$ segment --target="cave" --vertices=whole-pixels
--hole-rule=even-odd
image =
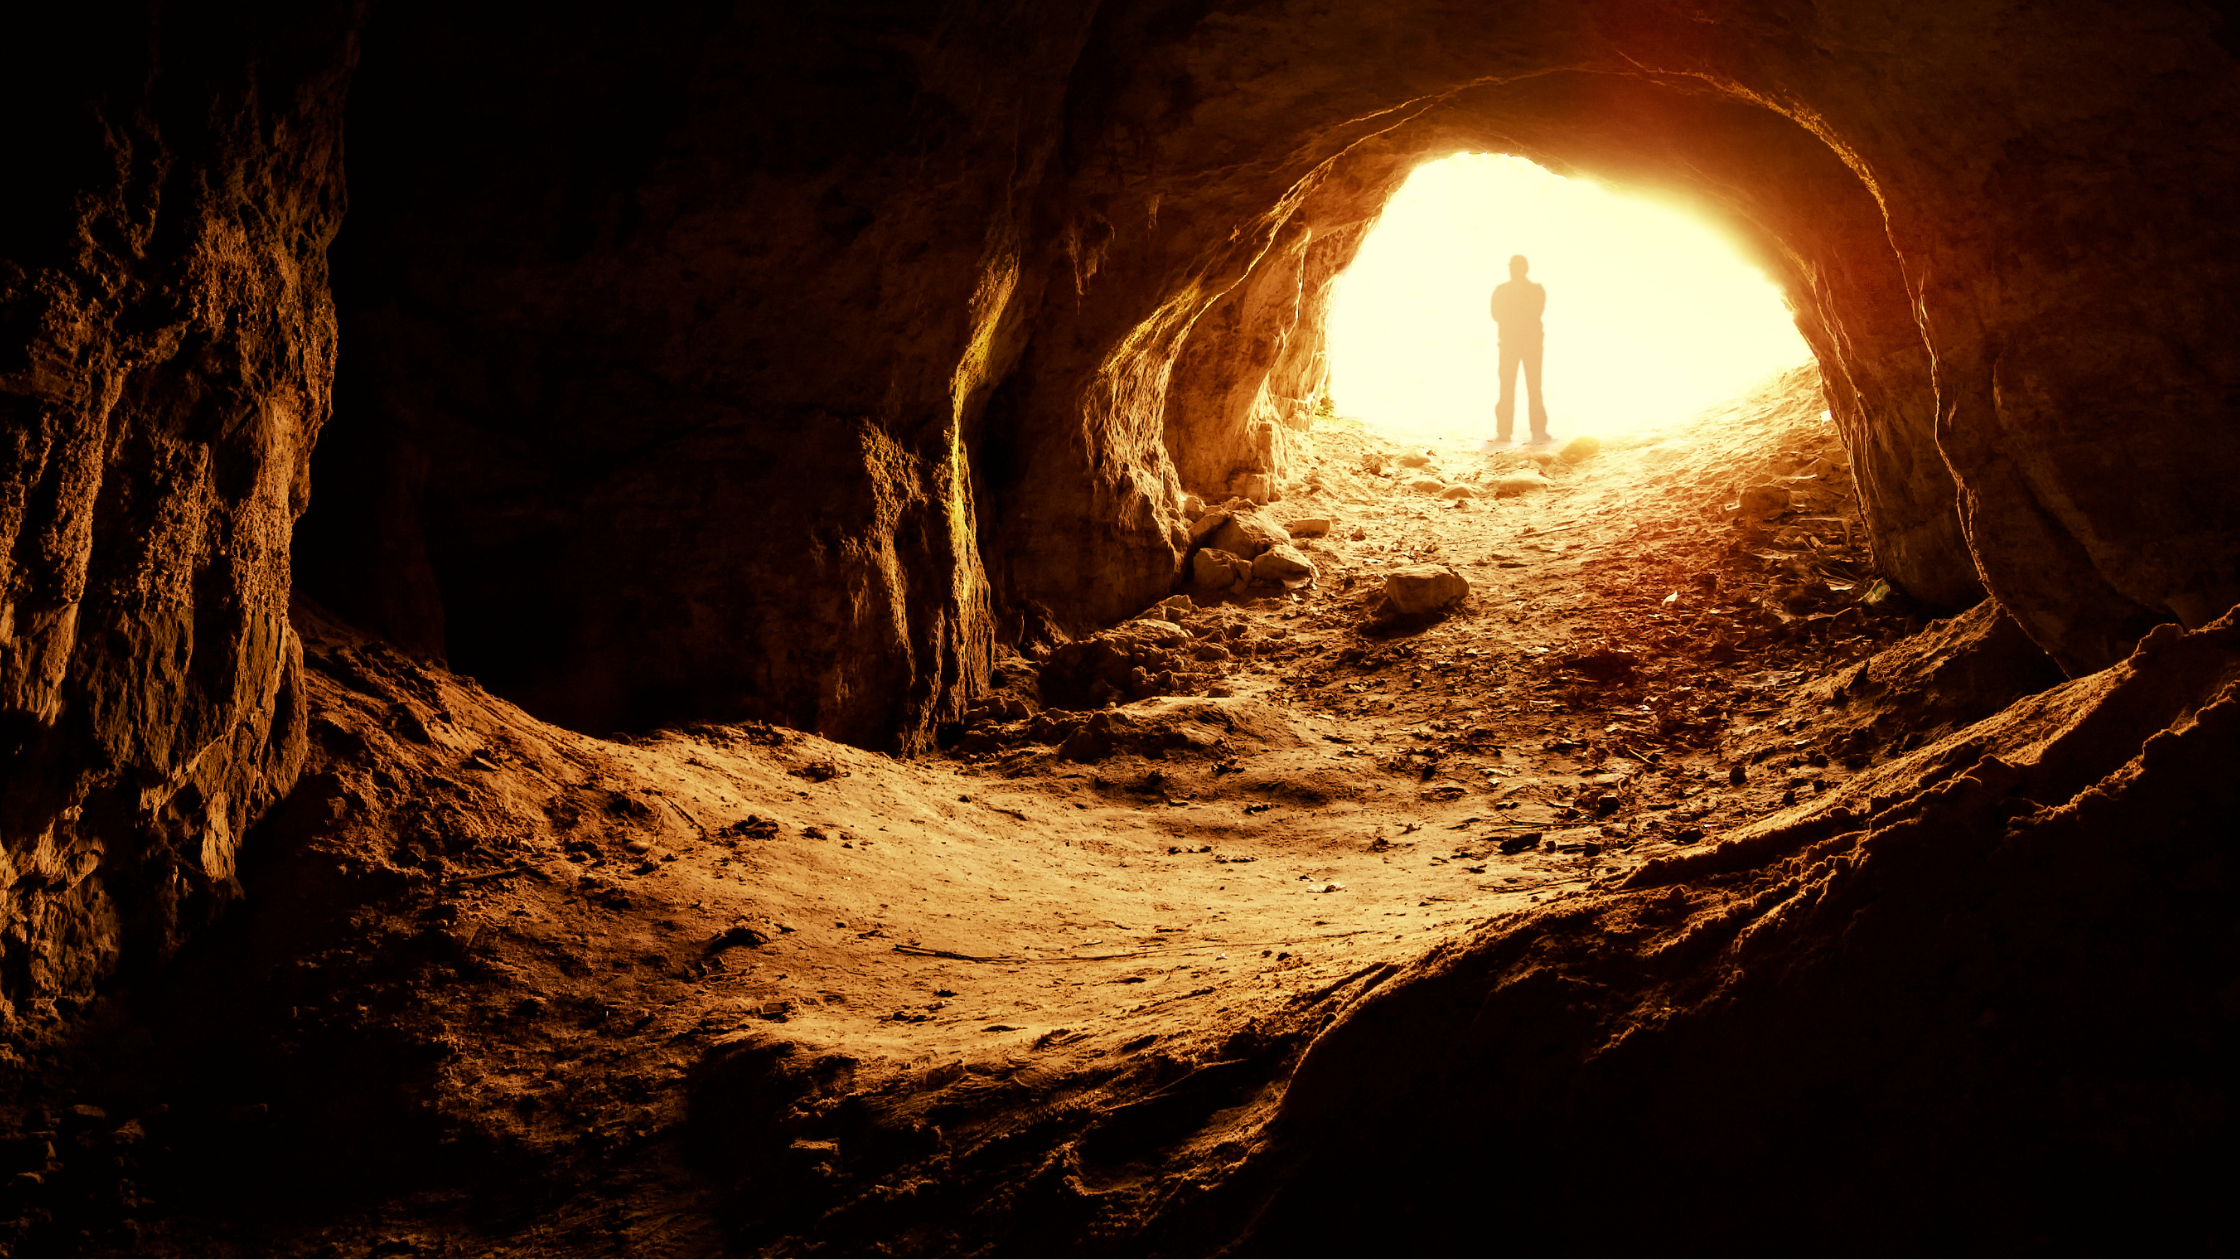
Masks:
[[[1071,0],[1052,4],[546,6],[186,0],[17,14],[0,46],[10,195],[0,201],[0,405],[8,415],[0,656],[0,1248],[11,1254],[592,1254],[2223,1250],[2240,973],[2231,846],[2240,667],[2233,201],[2240,31],[2209,2],[1538,0],[1517,4]],[[1516,451],[1383,438],[1330,389],[1331,295],[1410,173],[1461,154],[1511,157],[1694,215],[1778,288],[1810,357],[1685,423]]]

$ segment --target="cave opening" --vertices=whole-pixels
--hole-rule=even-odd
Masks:
[[[1506,275],[1512,254],[1529,258],[1533,280],[1547,287],[1545,374],[1552,429],[1560,435],[1613,435],[1681,420],[1811,356],[1784,295],[1719,226],[1680,206],[1663,204],[1558,174],[1523,157],[1465,152],[1428,161],[1412,170],[1382,209],[1352,263],[1336,279],[1328,314],[1329,392],[1337,409],[1391,435],[1480,439],[1493,431],[1499,344],[1487,311],[1487,295]]]

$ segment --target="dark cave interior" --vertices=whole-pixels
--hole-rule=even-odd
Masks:
[[[0,398],[8,432],[0,625],[0,1153],[0,1249],[33,1253],[594,1253],[2220,1249],[2240,971],[2230,824],[2240,662],[2233,202],[2240,72],[2230,17],[2210,3],[1552,0],[1517,5],[1189,0],[563,7],[187,0],[10,17],[1,55],[11,193],[0,207]],[[1503,153],[1678,204],[1720,225],[1783,291],[1815,362],[1727,412],[1729,434],[1524,457],[1400,451],[1323,414],[1329,293],[1400,181],[1429,159]],[[1394,860],[1493,875],[1356,920],[1319,907],[1380,896]],[[1078,982],[1036,950],[1120,947],[1175,969]],[[1226,793],[1255,801],[1222,829],[1172,821]],[[1381,920],[1448,913],[1422,942]],[[1158,1001],[1095,1006],[1106,982]]]

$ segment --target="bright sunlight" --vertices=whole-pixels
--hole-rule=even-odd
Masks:
[[[1487,304],[1515,253],[1530,259],[1530,279],[1546,287],[1544,394],[1554,435],[1610,434],[1684,418],[1810,356],[1777,289],[1709,226],[1682,213],[1556,175],[1522,158],[1472,153],[1418,167],[1397,192],[1335,289],[1329,321],[1332,396],[1339,411],[1392,434],[1491,436],[1495,425],[1497,341]],[[1519,377],[1516,430],[1526,432],[1524,382]]]

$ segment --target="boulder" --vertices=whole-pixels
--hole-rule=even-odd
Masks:
[[[1221,509],[1213,509],[1199,516],[1192,525],[1189,532],[1190,542],[1193,546],[1204,543],[1229,520],[1229,513]]]
[[[1436,495],[1444,490],[1447,483],[1437,477],[1425,476],[1410,479],[1404,483],[1406,488],[1414,492],[1429,495]]]
[[[1182,510],[1185,517],[1190,520],[1195,521],[1201,518],[1206,514],[1208,505],[1201,497],[1195,494],[1185,494],[1182,503]]]
[[[1272,547],[1252,562],[1251,574],[1254,581],[1280,584],[1289,589],[1295,589],[1313,582],[1317,575],[1316,567],[1297,549],[1285,544]]]
[[[1464,500],[1474,498],[1476,493],[1467,485],[1456,484],[1447,486],[1439,492],[1439,498],[1451,500]]]
[[[1469,592],[1468,581],[1446,566],[1426,564],[1398,568],[1388,575],[1383,589],[1384,609],[1387,614],[1400,617],[1425,616],[1452,607]]]

